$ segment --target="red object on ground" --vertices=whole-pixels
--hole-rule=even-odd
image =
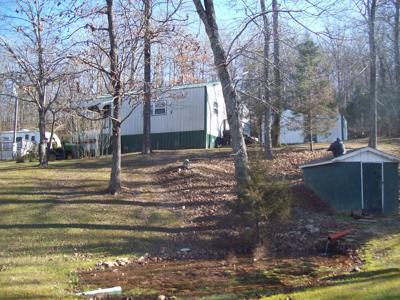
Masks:
[[[350,228],[348,229],[346,229],[342,231],[334,233],[328,235],[328,239],[331,240],[336,240],[346,235],[354,229]]]

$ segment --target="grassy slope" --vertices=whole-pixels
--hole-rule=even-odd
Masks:
[[[343,299],[387,299],[400,299],[400,236],[398,228],[391,228],[393,229],[381,232],[381,237],[373,239],[366,244],[364,256],[366,261],[361,268],[361,272],[348,275],[344,277],[333,277],[325,279],[327,286],[318,287],[288,294],[282,294],[264,298],[262,299],[287,299],[290,295],[291,299],[322,299],[326,300]]]
[[[167,242],[166,233],[161,232],[164,227],[173,227],[180,223],[180,216],[168,209],[159,209],[157,205],[145,207],[126,203],[127,199],[115,199],[103,192],[107,186],[109,172],[106,160],[85,161],[78,164],[74,161],[53,163],[48,169],[39,169],[31,163],[20,164],[0,162],[0,299],[64,299],[72,294],[72,288],[76,280],[75,269],[93,266],[97,261],[116,257],[130,257],[140,255]],[[154,195],[145,189],[148,183],[148,170],[138,167],[134,173],[125,168],[124,182],[132,188],[132,192],[141,192],[140,197],[152,202]]]

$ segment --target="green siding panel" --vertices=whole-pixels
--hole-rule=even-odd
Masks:
[[[384,203],[384,212],[390,214],[398,212],[399,202],[399,182],[398,167],[398,163],[384,163],[384,198],[385,196]]]
[[[204,140],[205,133],[203,129],[198,131],[173,132],[165,133],[152,133],[151,138],[152,150],[168,150],[185,149],[189,149],[206,148],[205,138]],[[134,152],[138,152],[142,151],[143,135],[142,134],[138,135],[122,135],[122,153]]]
[[[311,189],[323,200],[327,202],[330,206],[338,211],[349,211],[362,208],[361,181],[361,162],[339,162],[330,164],[311,167],[303,169],[305,185]],[[381,199],[381,189],[380,184],[381,176],[377,170],[381,171],[381,164],[375,164],[363,163],[364,195],[364,209],[377,212],[377,208],[382,208],[379,202]],[[399,188],[398,163],[384,163],[384,213],[392,214],[398,212],[399,200]],[[376,198],[372,208],[370,202],[372,201],[371,195]],[[374,190],[371,189],[372,184],[376,184]],[[365,185],[369,185],[368,189]]]
[[[373,213],[381,213],[382,211],[382,168],[382,164],[378,163],[363,163],[363,172],[364,208],[367,211]]]
[[[322,200],[327,202],[331,207],[338,211],[349,211],[359,209],[361,209],[361,188],[360,163],[356,162],[336,163],[311,167],[303,169],[305,185],[314,191]]]

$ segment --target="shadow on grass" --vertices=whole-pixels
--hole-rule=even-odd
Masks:
[[[179,208],[183,206],[186,208],[193,207],[193,208],[203,206],[208,204],[212,201],[204,200],[199,200],[178,202],[158,201],[150,200],[152,201],[130,200],[121,200],[113,199],[109,200],[93,199],[67,200],[59,199],[41,199],[39,200],[0,200],[0,205],[7,205],[11,204],[15,205],[36,204],[68,205],[74,204],[103,205],[109,205],[132,206],[146,207],[163,208]],[[223,200],[219,203],[225,203]]]
[[[164,233],[184,233],[196,231],[197,232],[201,232],[222,229],[221,226],[198,226],[176,227],[151,226],[133,225],[119,225],[97,224],[71,223],[66,224],[54,223],[32,224],[23,224],[0,224],[0,229],[10,230],[11,229],[73,229],[71,228],[80,229],[105,230],[117,230],[138,231]]]
[[[324,282],[328,282],[328,284],[332,281],[345,281],[340,283],[341,284],[347,284],[351,283],[368,281],[373,280],[380,280],[387,279],[390,277],[395,277],[400,278],[400,269],[398,268],[389,268],[385,269],[382,269],[370,271],[366,271],[358,273],[354,273],[345,275],[340,275],[328,277],[323,279]]]
[[[364,283],[371,285],[378,285],[383,284],[389,280],[394,279],[400,279],[400,268],[385,268],[387,269],[382,269],[344,275],[338,275],[325,278],[322,279],[319,285],[315,286],[307,286],[292,288],[285,289],[282,293],[304,292],[312,288],[317,288],[322,295],[324,293],[324,289],[328,289],[334,287],[339,287],[343,286],[343,290],[347,286],[352,289],[351,285],[363,284]],[[394,296],[386,295],[382,298],[379,297],[379,295],[374,295],[374,299],[399,299],[400,290],[398,290],[392,294]],[[331,294],[333,292],[326,290],[327,299],[337,299]],[[272,293],[268,295],[279,294],[283,291],[281,291]],[[357,293],[355,290],[355,296]]]

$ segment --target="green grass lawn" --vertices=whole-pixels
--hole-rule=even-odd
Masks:
[[[92,267],[97,261],[119,257],[130,257],[139,256],[169,242],[165,230],[181,224],[180,215],[169,209],[152,205],[151,201],[157,197],[145,188],[149,185],[149,170],[140,165],[135,168],[135,172],[131,171],[129,164],[124,167],[124,184],[131,187],[132,193],[140,193],[140,199],[126,196],[114,198],[105,193],[109,179],[108,159],[58,162],[53,163],[46,169],[38,169],[35,163],[16,164],[15,162],[0,162],[0,299],[59,299],[74,298],[73,289],[77,279],[75,273],[77,269]],[[149,205],[141,205],[144,198]]]
[[[324,286],[302,290],[288,294],[281,294],[263,298],[272,300],[283,299],[291,299],[295,300],[300,299],[308,300],[317,299],[325,300],[344,299],[358,299],[369,300],[381,299],[389,300],[400,299],[400,240],[399,225],[384,229],[380,228],[380,236],[371,240],[365,245],[364,252],[365,263],[361,267],[361,272],[342,276],[333,276],[325,278],[323,281]]]

